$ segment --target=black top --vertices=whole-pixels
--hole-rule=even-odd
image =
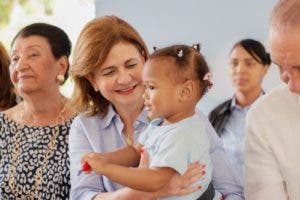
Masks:
[[[35,192],[35,197],[30,199],[38,199],[39,195],[44,200],[49,199],[64,200],[69,199],[70,183],[70,166],[68,152],[68,137],[70,128],[73,118],[66,121],[62,124],[50,126],[31,126],[21,125],[8,118],[4,113],[0,112],[0,199],[19,199],[25,196],[30,192]],[[15,189],[8,185],[11,178],[6,175],[11,166],[16,166],[16,172],[13,176],[13,183],[15,183]],[[37,177],[35,172],[40,169],[42,172],[42,181],[37,190],[34,190]],[[13,164],[12,158],[13,150],[19,146],[19,150],[17,160]],[[50,140],[55,141],[52,151],[48,150]],[[49,153],[48,160],[45,161],[45,154]],[[57,138],[54,140],[55,136],[53,135],[59,131]],[[18,141],[19,145],[16,145],[16,140]]]

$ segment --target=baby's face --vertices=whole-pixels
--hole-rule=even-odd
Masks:
[[[161,58],[157,58],[155,59],[151,59],[146,62],[144,66],[143,75],[143,80],[145,88],[145,92],[143,96],[145,101],[145,107],[148,112],[148,116],[152,119],[157,118],[163,118],[167,119],[171,117],[177,113],[181,84],[177,83],[173,80],[175,78],[172,74],[176,68],[173,64],[168,58],[163,59]]]

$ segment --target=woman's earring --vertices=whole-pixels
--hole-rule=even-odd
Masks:
[[[61,85],[65,80],[65,79],[64,75],[60,74],[59,75],[58,74],[56,78],[57,80]]]

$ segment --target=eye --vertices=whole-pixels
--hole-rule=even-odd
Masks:
[[[11,62],[14,63],[18,61],[19,60],[19,56],[12,56],[11,58]]]
[[[156,88],[154,86],[146,84],[144,84],[145,89],[148,90],[154,90]]]
[[[151,90],[154,90],[155,88],[155,87],[150,85],[150,86],[147,87]]]
[[[36,57],[39,55],[36,53],[33,53],[29,54],[30,59],[31,58]]]
[[[106,69],[102,71],[102,75],[105,76],[109,76],[114,74],[115,70],[113,69]]]
[[[130,64],[129,64],[125,67],[129,68],[133,68],[138,64],[136,63],[132,63]]]
[[[245,63],[245,64],[247,67],[251,67],[255,65],[254,61],[250,61],[246,60]]]
[[[231,62],[230,60],[230,65],[231,67],[235,67],[238,66],[238,61],[236,60],[232,60]]]

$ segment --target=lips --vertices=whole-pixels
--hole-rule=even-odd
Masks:
[[[239,78],[240,79],[236,79],[235,82],[238,84],[243,84],[247,83],[247,79],[243,79]]]
[[[24,80],[29,79],[34,77],[30,75],[21,75],[19,76],[18,76],[17,80],[19,81],[20,80]]]
[[[131,86],[126,88],[116,90],[114,91],[120,94],[127,95],[133,93],[137,85],[133,85],[135,86]]]

